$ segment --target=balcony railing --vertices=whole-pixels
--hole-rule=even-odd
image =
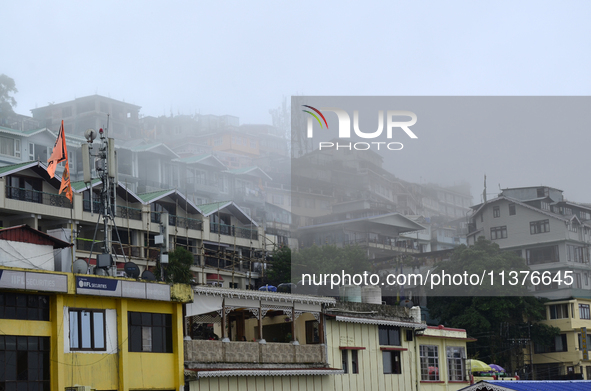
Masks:
[[[200,363],[223,363],[276,364],[280,363],[285,364],[291,363],[302,364],[326,364],[326,359],[324,356],[324,345],[294,345],[286,343],[272,343],[260,344],[257,342],[226,342],[206,340],[193,340],[189,341],[184,341],[184,346],[185,362]]]
[[[140,258],[143,246],[140,246],[127,244],[111,243],[111,253],[118,255],[124,255],[127,257],[133,257]],[[104,248],[104,241],[94,241],[94,243],[92,239],[76,238],[76,244],[77,250],[90,252],[92,248],[93,253],[102,253]],[[154,250],[157,255],[159,251],[159,249],[149,248],[148,251]]]
[[[72,209],[72,204],[68,198],[62,195],[47,193],[41,191],[31,190],[14,187],[6,186],[6,198],[29,202],[38,203],[46,205]]]
[[[258,240],[258,231],[255,229],[246,228],[233,226],[222,224],[210,222],[210,233],[218,233],[224,235],[254,240]]]
[[[117,206],[117,216],[126,219],[128,218],[134,220],[140,220],[141,222],[142,217],[142,213],[141,209],[137,209],[123,206]]]
[[[173,215],[169,215],[169,225],[175,226],[179,228],[187,228],[201,231],[203,228],[203,224],[202,220],[195,219],[177,216]]]

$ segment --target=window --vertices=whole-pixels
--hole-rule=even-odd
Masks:
[[[492,227],[491,230],[491,240],[501,239],[503,238],[507,238],[507,229],[506,225],[501,227]]]
[[[421,377],[421,380],[426,381],[439,381],[439,368],[438,351],[438,347],[434,345],[421,345],[420,348]]]
[[[577,225],[573,222],[572,222],[567,225],[568,230],[572,232],[578,232],[578,225]]]
[[[0,154],[10,156],[16,157],[20,158],[20,139],[15,139],[8,137],[0,136]]]
[[[3,390],[33,390],[38,391],[50,389],[50,337],[20,336],[0,335],[0,388]]]
[[[32,295],[20,293],[16,293],[0,292],[0,319],[34,320],[45,321],[49,321],[49,297],[42,295]]]
[[[97,350],[102,351],[106,350],[105,310],[72,309],[69,311],[70,325],[70,350]]]
[[[250,143],[250,148],[255,149],[256,149],[256,143],[257,145],[256,141],[251,140]]]
[[[558,246],[546,246],[548,247],[543,247],[531,249],[526,249],[526,257],[528,265],[542,264],[555,262],[559,262]]]
[[[549,345],[545,345],[535,344],[534,351],[536,353],[545,353],[560,352],[564,352],[568,351],[566,334],[562,334],[555,337],[554,343]]]
[[[530,222],[530,234],[537,234],[542,233],[549,232],[549,220],[541,220],[543,221],[538,221]]]
[[[579,311],[580,319],[591,319],[590,310],[590,305],[588,304],[579,304]]]
[[[549,311],[550,319],[561,319],[568,318],[568,308],[567,304],[557,304],[555,305],[550,305],[549,307]]]
[[[347,374],[348,372],[348,350],[341,350],[342,356],[342,367],[344,374]]]
[[[387,326],[379,326],[379,345],[386,345],[401,346],[400,331],[399,327]]]
[[[129,332],[129,352],[136,352],[173,353],[172,332],[172,316],[168,314],[144,313],[136,312],[128,312]]]
[[[500,207],[498,206],[494,206],[493,209],[493,217],[496,218],[500,217]]]
[[[311,321],[306,321],[305,325],[306,331],[306,344],[318,344],[320,343],[319,332],[319,322],[315,320],[309,320]]]
[[[449,381],[461,381],[465,380],[464,375],[464,367],[465,351],[463,347],[447,347],[447,353],[448,375]]]
[[[574,279],[573,284],[572,286],[577,289],[580,289],[582,286],[581,275],[580,273],[576,273],[574,275]]]
[[[383,374],[401,374],[401,366],[400,351],[382,351],[383,363]]]
[[[351,373],[353,374],[357,374],[359,373],[358,358],[358,350],[351,350]]]
[[[515,215],[516,213],[516,209],[515,204],[510,204],[508,205],[509,211],[509,215]]]
[[[567,245],[567,259],[568,261],[572,261],[578,263],[587,263],[588,259],[587,254],[585,247],[579,246]]]
[[[547,202],[542,201],[541,204],[541,209],[546,211],[550,211],[550,204]]]
[[[213,145],[216,146],[222,145],[223,141],[224,140],[220,137],[218,137],[213,140]]]

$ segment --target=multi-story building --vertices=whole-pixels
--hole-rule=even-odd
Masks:
[[[193,270],[197,283],[207,283],[209,275],[215,274],[218,285],[246,288],[250,284],[255,285],[258,275],[254,270],[265,258],[265,250],[272,250],[268,243],[279,243],[277,235],[266,235],[262,227],[231,200],[197,206],[180,191],[172,189],[148,193],[136,194],[120,182],[114,194],[114,223],[106,234],[108,239],[113,241],[111,251],[116,254],[119,270],[128,259],[137,263],[142,270],[154,267],[161,252],[172,251],[178,246],[185,247],[195,255]],[[58,193],[60,177],[49,178],[44,164],[36,161],[0,167],[0,226],[9,226],[24,224],[74,243],[74,257],[90,260],[92,254],[103,252],[105,234],[102,229],[97,230],[97,220],[101,207],[98,196],[102,186],[100,180],[94,180],[91,187],[81,182],[73,182],[73,203]],[[165,234],[167,248],[155,244],[155,236]]]
[[[63,390],[72,387],[86,387],[92,389],[140,390],[145,389],[179,389],[184,385],[183,351],[183,304],[193,300],[193,293],[189,285],[174,285],[126,278],[102,277],[46,269],[47,264],[54,266],[53,251],[71,245],[26,226],[0,229],[0,252],[12,255],[0,257],[0,316],[2,327],[0,338],[0,387],[5,390]]]
[[[31,110],[34,120],[38,121],[42,126],[56,132],[58,131],[63,120],[66,134],[82,136],[87,129],[108,128],[112,137],[123,140],[141,137],[139,117],[140,106],[98,95],[93,95],[75,99],[71,101],[36,108]]]
[[[564,278],[564,271],[572,271],[573,283],[568,285],[554,281],[548,285],[543,284],[536,286],[536,294],[553,299],[572,297],[591,297],[589,282],[591,267],[589,263],[589,247],[591,243],[591,207],[564,201],[561,190],[541,186],[528,188],[505,189],[498,197],[473,207],[474,212],[471,217],[470,232],[467,238],[468,244],[472,244],[481,236],[498,244],[501,249],[514,251],[525,259],[532,270],[541,272],[550,271],[554,275],[559,271]]]
[[[533,375],[535,380],[555,380],[561,378],[575,378],[591,380],[591,366],[589,361],[584,358],[583,349],[582,329],[587,328],[591,331],[590,299],[571,298],[564,300],[550,301],[546,303],[546,318],[539,323],[559,328],[561,332],[548,345],[534,344],[532,353],[530,345],[525,354],[530,354],[533,365]]]
[[[229,290],[206,287],[200,287],[195,290],[202,300],[187,306],[188,329],[192,331],[191,340],[185,341],[185,365],[191,390],[211,390],[220,388],[234,390],[248,387],[293,390],[382,390],[386,389],[415,390],[458,390],[470,383],[466,363],[466,342],[474,340],[467,337],[465,330],[428,326],[422,323],[418,307],[411,309],[405,307],[341,301],[330,298],[293,294]]]

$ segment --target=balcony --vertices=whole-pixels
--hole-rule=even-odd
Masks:
[[[111,243],[111,253],[118,255],[124,255],[127,257],[142,258],[142,248],[147,249],[143,246],[140,246],[127,244]],[[102,253],[104,248],[104,241],[93,241],[92,239],[78,238],[76,240],[76,245],[77,251],[81,251],[90,252],[92,248],[93,253]],[[160,249],[150,247],[147,250],[149,260],[157,258],[160,253]]]
[[[258,240],[258,230],[254,229],[233,226],[222,224],[210,222],[210,233],[218,233],[224,235],[253,240]]]
[[[6,198],[13,199],[21,201],[37,203],[46,205],[72,209],[72,204],[68,198],[62,195],[47,193],[40,191],[25,189],[14,187],[6,186]]]
[[[325,349],[325,345],[316,344],[314,345],[294,345],[286,343],[271,343],[261,344],[257,342],[226,342],[207,340],[192,340],[190,341],[184,341],[184,348],[185,362],[190,363],[238,363],[261,364],[326,364]]]
[[[195,219],[177,216],[173,215],[169,215],[169,225],[178,227],[179,228],[185,228],[197,230],[202,231],[203,229],[203,224],[202,220]]]

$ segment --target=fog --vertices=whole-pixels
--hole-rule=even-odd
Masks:
[[[494,3],[452,2],[373,2],[366,4],[339,1],[315,2],[132,2],[96,1],[2,2],[4,36],[0,72],[14,78],[18,91],[16,112],[30,116],[30,109],[94,94],[99,94],[141,106],[140,115],[152,116],[202,113],[239,116],[241,124],[271,123],[270,109],[280,106],[283,98],[293,95],[353,96],[506,95],[589,95],[591,88],[589,73],[591,62],[591,26],[587,21],[591,6],[588,2],[499,1]],[[564,129],[558,123],[554,132],[540,134],[526,124],[493,134],[475,129],[468,134],[429,135],[428,131],[403,164],[397,161],[392,170],[400,178],[417,183],[435,182],[446,186],[469,180],[475,202],[479,202],[484,173],[488,176],[490,189],[544,184],[562,189],[569,200],[591,202],[583,175],[588,138],[588,122]],[[519,156],[519,149],[527,149],[527,159]]]

